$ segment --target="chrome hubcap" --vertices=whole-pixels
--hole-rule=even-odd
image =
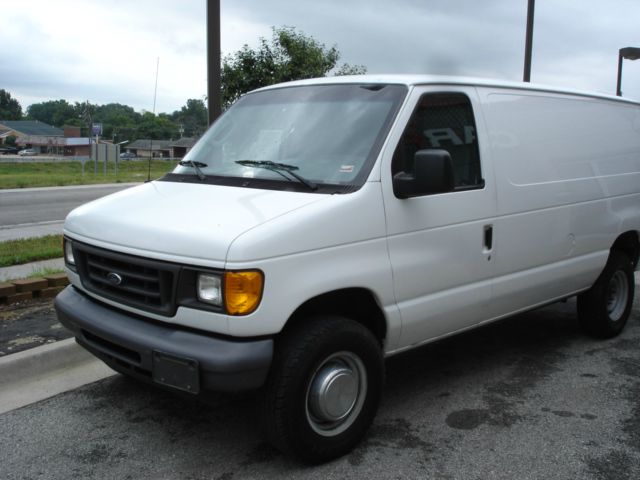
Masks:
[[[339,352],[332,355],[323,361],[312,377],[307,390],[306,405],[307,420],[314,431],[324,436],[334,436],[346,430],[354,421],[362,409],[367,390],[366,373],[363,362],[358,356],[350,352]]]
[[[338,364],[326,365],[318,374],[313,382],[309,398],[310,408],[313,415],[322,421],[337,421],[347,415],[355,403],[357,397],[358,389],[357,379],[353,371]]]
[[[609,284],[607,294],[607,312],[610,318],[613,322],[620,320],[626,308],[628,300],[628,281],[625,273],[619,270],[615,272]]]

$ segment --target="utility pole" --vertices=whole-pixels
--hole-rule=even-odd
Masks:
[[[530,82],[531,70],[532,45],[533,39],[534,9],[535,11],[535,0],[528,0],[527,19],[526,31],[525,54],[524,68],[523,79],[524,82]]]
[[[221,113],[221,56],[220,33],[220,0],[207,0],[207,55],[208,111],[208,122],[210,126]]]

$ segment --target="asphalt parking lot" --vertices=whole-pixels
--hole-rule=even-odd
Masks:
[[[254,396],[232,397],[214,396],[204,401],[169,393],[116,376],[4,414],[0,415],[2,477],[8,479],[188,479],[303,478],[307,479],[359,478],[378,479],[423,478],[446,479],[640,479],[640,317],[637,301],[627,330],[617,339],[596,342],[580,333],[575,317],[573,301],[552,306],[389,359],[383,402],[376,420],[365,441],[349,455],[325,465],[310,467],[291,461],[265,443],[259,427],[258,402]]]

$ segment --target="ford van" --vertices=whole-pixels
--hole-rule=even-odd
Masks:
[[[272,86],[249,93],[227,109],[172,172],[161,178],[83,205],[68,215],[64,228],[65,265],[71,284],[55,299],[60,321],[73,332],[79,344],[119,372],[181,392],[260,390],[267,435],[278,448],[308,462],[321,462],[347,453],[362,439],[374,418],[381,397],[386,357],[549,303],[577,296],[577,315],[586,333],[602,339],[620,334],[632,309],[640,230],[640,104],[613,97],[498,81],[422,76],[357,76],[308,80]]]

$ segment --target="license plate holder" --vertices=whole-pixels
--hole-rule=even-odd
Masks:
[[[199,373],[199,365],[197,360],[173,355],[162,352],[154,351],[153,356],[152,378],[154,382],[180,390],[189,393],[198,394],[200,390]]]

